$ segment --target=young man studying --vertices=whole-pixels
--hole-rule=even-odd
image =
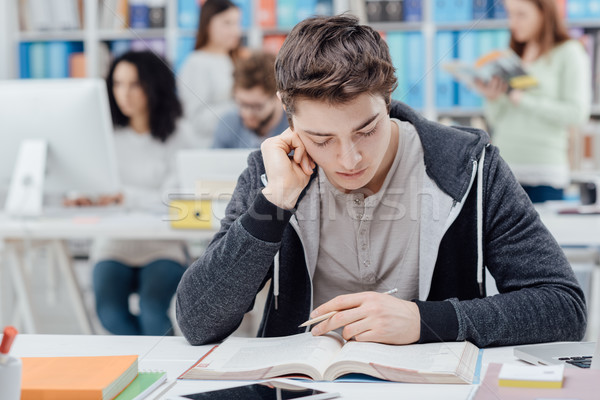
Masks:
[[[394,344],[469,340],[479,347],[564,340],[581,340],[586,327],[586,310],[583,294],[565,257],[485,132],[473,129],[447,127],[427,120],[404,104],[390,100],[397,83],[387,46],[378,33],[349,16],[307,19],[296,26],[285,41],[276,61],[277,88],[288,117],[290,129],[262,143],[261,150],[250,155],[247,169],[241,175],[219,231],[202,257],[186,271],[177,291],[177,319],[182,332],[191,344],[204,344],[224,339],[235,330],[265,283],[272,278],[259,336],[284,336],[306,331],[298,326],[310,318],[334,311],[338,313],[313,327],[315,336],[339,329],[346,339]],[[495,278],[500,295],[485,297],[485,269]]]

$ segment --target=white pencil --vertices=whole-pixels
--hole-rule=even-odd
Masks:
[[[330,311],[332,312],[327,313],[315,318],[309,320],[298,326],[300,327],[304,327],[318,323],[331,317],[337,313],[339,311]],[[388,291],[381,293],[384,294],[393,294],[398,292],[398,288],[395,288]]]

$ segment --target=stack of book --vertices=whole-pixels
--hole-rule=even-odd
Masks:
[[[166,372],[138,372],[138,355],[125,355],[121,356],[63,357],[22,357],[22,379],[21,400],[50,399],[73,400],[109,400],[113,399],[124,400],[142,398],[161,384],[166,380]]]

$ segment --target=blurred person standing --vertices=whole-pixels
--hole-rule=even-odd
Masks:
[[[200,147],[209,147],[213,140],[212,136],[220,116],[233,105],[232,93],[234,61],[238,58],[240,50],[241,30],[241,10],[230,0],[207,0],[201,7],[199,25],[194,50],[185,61],[178,76],[178,90],[184,110],[184,118],[189,121],[193,128]]]
[[[484,109],[487,120],[493,130],[493,140],[533,203],[563,199],[563,188],[569,184],[568,131],[569,127],[581,124],[589,118],[591,99],[591,84],[589,59],[582,44],[570,38],[561,17],[555,0],[505,0],[511,34],[510,46],[520,58],[528,74],[537,79],[538,85],[526,91],[511,89],[497,77],[486,84],[478,83],[478,89],[486,99]]]
[[[281,133],[289,127],[281,102],[277,96],[274,69],[276,55],[260,52],[254,52],[248,58],[240,60],[236,63],[234,74],[234,97],[237,107],[225,114],[218,124],[214,137],[213,148],[259,148],[263,141],[267,138]]]

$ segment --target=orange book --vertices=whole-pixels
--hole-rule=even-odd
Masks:
[[[69,57],[69,76],[72,78],[84,78],[87,76],[86,67],[86,62],[85,53],[72,53]]]
[[[278,53],[286,38],[286,34],[278,34],[274,35],[270,35],[264,36],[263,41],[262,49],[266,52],[276,54]]]
[[[115,18],[115,22],[114,29],[125,29],[129,27],[129,2],[126,0],[119,0],[117,4],[117,15],[113,18]]]
[[[258,8],[258,23],[260,27],[265,28],[276,28],[277,24],[276,19],[276,0],[260,0]]]
[[[137,355],[126,355],[124,356],[67,357],[22,357],[22,379],[21,400],[33,400],[37,399],[52,400],[108,400],[113,399],[131,383],[138,374]]]

